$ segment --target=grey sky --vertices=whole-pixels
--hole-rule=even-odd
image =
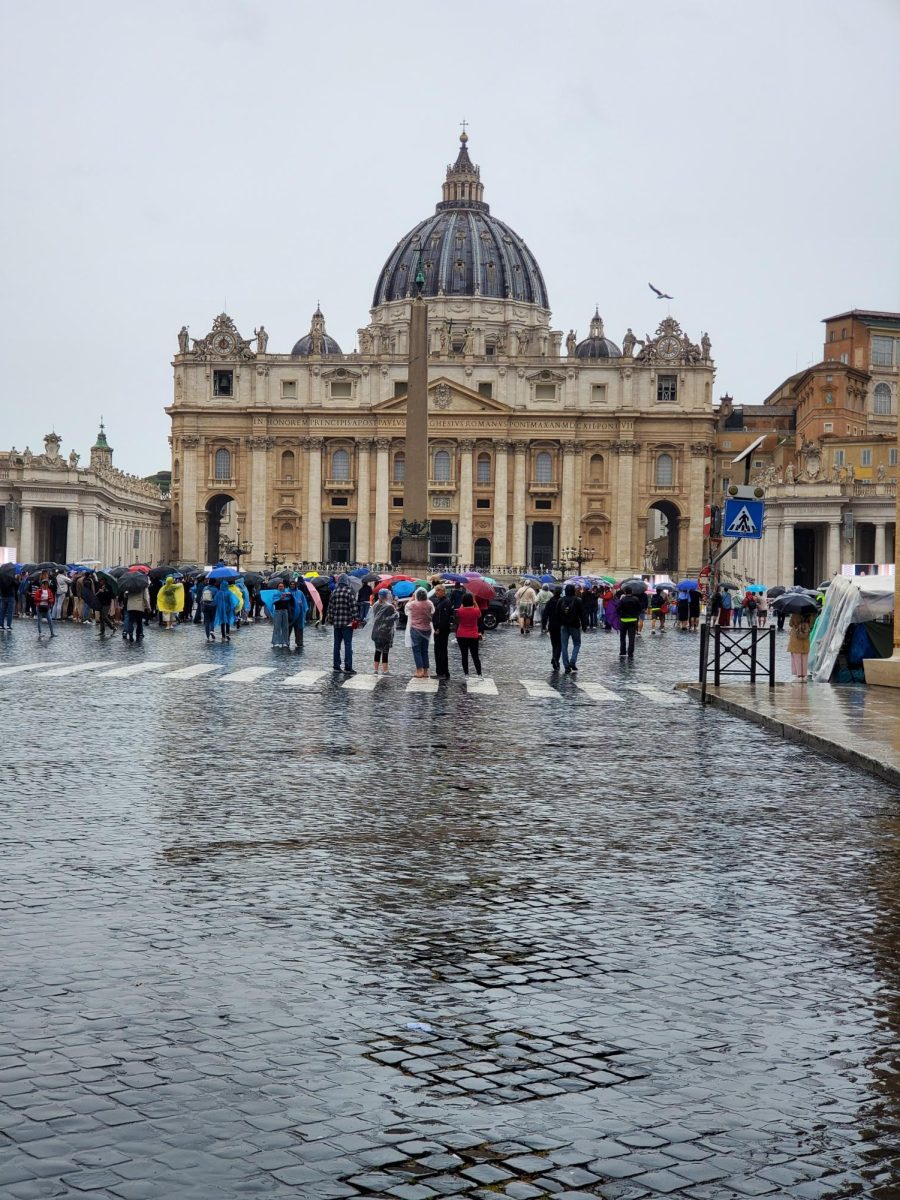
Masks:
[[[900,20],[898,0],[753,0],[623,0],[617,3],[362,3],[238,2],[12,4],[6,0],[0,60],[5,183],[1,192],[3,381],[0,444],[36,447],[53,425],[68,449],[88,450],[102,412],[119,467],[144,474],[166,466],[172,356],[182,322],[201,337],[224,304],[246,337],[264,321],[271,351],[288,352],[320,299],[331,333],[348,352],[367,316],[377,275],[390,249],[409,228],[432,211],[464,117],[492,211],[527,239],[545,274],[556,327],[585,334],[595,302],[617,342],[629,324],[642,337],[667,311],[648,291],[648,280],[675,295],[671,310],[695,340],[708,329],[718,369],[716,392],[757,403],[788,374],[821,356],[821,318],[854,306],[900,310],[900,228],[898,206],[900,95],[896,65]]]

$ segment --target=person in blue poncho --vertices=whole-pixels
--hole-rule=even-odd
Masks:
[[[290,593],[294,602],[294,613],[290,628],[294,636],[296,651],[303,650],[304,640],[304,629],[309,608],[309,603],[305,589],[300,580],[295,579],[290,582]]]
[[[233,621],[237,605],[236,599],[229,587],[229,582],[225,579],[220,579],[215,598],[216,607],[215,614],[215,624],[220,626],[222,641],[230,642],[230,628]]]

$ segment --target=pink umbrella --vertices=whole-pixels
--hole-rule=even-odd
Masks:
[[[302,581],[319,613],[321,615],[323,611],[323,607],[320,595],[317,589],[314,587],[309,579],[304,579]]]

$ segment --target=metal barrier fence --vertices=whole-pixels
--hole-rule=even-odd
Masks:
[[[772,625],[765,628],[738,629],[707,624],[701,625],[699,681],[701,685],[701,703],[706,703],[709,668],[712,664],[714,685],[718,687],[723,676],[749,676],[750,683],[756,683],[759,677],[767,678],[770,689],[775,687],[775,629]]]

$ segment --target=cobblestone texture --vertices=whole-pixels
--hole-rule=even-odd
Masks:
[[[457,679],[433,696],[406,694],[399,670],[372,694],[346,691],[330,675],[312,688],[281,688],[284,673],[327,663],[322,640],[311,634],[304,658],[275,659],[263,630],[243,631],[231,646],[203,647],[189,631],[151,635],[145,658],[173,664],[275,665],[275,674],[242,687],[218,688],[215,678],[99,677],[94,669],[48,678],[34,670],[2,675],[5,666],[140,662],[143,651],[67,628],[41,649],[20,621],[0,649],[0,701],[7,761],[0,881],[0,1195],[16,1200],[50,1196],[145,1200],[356,1196],[635,1200],[658,1196],[711,1200],[756,1196],[896,1199],[900,1192],[898,944],[900,819],[892,787],[686,698],[667,705],[624,689],[633,682],[663,689],[694,674],[694,638],[642,639],[634,667],[620,665],[603,633],[586,637],[579,679],[604,684],[615,696],[600,702],[560,679],[562,701],[529,699],[519,679],[547,679],[545,643],[502,631],[488,639],[486,659],[498,696],[468,696]]]

